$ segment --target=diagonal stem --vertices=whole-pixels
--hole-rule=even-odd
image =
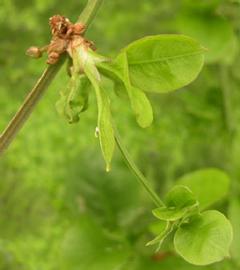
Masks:
[[[66,59],[66,54],[61,59],[57,64],[47,67],[39,79],[36,84],[28,95],[25,100],[21,106],[0,136],[0,157],[15,138],[21,129],[24,124],[30,116],[32,112],[51,83],[62,66]],[[80,21],[88,27],[94,18],[101,5],[104,0],[89,0],[85,8],[80,16],[78,21]]]
[[[148,182],[148,181],[139,169],[130,156],[127,150],[123,144],[116,128],[115,129],[115,139],[118,147],[120,151],[123,156],[125,161],[129,168],[133,173],[136,177],[141,185],[142,185],[153,201],[157,207],[161,207],[165,204],[162,201],[152,188]]]
[[[25,100],[19,109],[6,128],[3,132],[0,137],[0,155],[2,155],[7,148],[14,139],[20,130],[23,125],[27,120],[30,115],[48,87],[51,82],[52,81],[62,65],[66,57],[62,57],[60,62],[55,65],[47,67],[39,79],[34,87],[31,91],[27,96]]]
[[[103,0],[89,0],[88,3],[85,8],[81,14],[78,19],[78,22],[85,24],[88,28],[89,26],[95,17],[103,2]]]

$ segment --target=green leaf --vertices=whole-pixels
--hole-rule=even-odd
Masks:
[[[217,211],[212,210],[204,212],[200,215],[193,216],[188,223],[182,224],[180,228],[177,231],[174,237],[174,243],[176,251],[188,262],[197,265],[207,265],[216,262],[220,261],[229,255],[229,250],[232,239],[232,228],[230,223],[224,215]]]
[[[126,56],[129,68],[129,78],[131,85],[147,92],[155,92],[159,93],[172,91],[182,87],[192,82],[197,76],[202,68],[204,60],[203,54],[204,50],[200,44],[194,40],[188,37],[180,35],[159,35],[157,36],[152,36],[143,38],[132,43],[121,52],[126,54]],[[116,61],[121,67],[121,57],[116,59]]]
[[[108,60],[104,57],[98,55],[89,49],[85,48],[83,44],[78,47],[71,49],[70,54],[72,56],[74,69],[79,72],[83,70],[95,89],[96,96],[98,108],[98,123],[97,130],[96,134],[99,136],[100,144],[103,156],[106,163],[106,170],[110,172],[111,162],[115,146],[115,140],[110,107],[110,102],[107,94],[104,89],[100,87],[101,83],[101,77],[95,64],[103,62]]]
[[[112,158],[115,146],[114,130],[112,124],[110,105],[109,99],[104,89],[100,88],[98,83],[94,80],[88,72],[87,73],[92,82],[95,89],[98,106],[98,133],[101,147],[104,159],[105,159],[106,165],[106,170],[109,171],[111,167],[110,163],[111,163]]]
[[[80,114],[86,110],[88,106],[88,93],[89,81],[85,75],[80,75],[75,73],[72,76],[65,91],[60,92],[61,96],[59,100],[56,104],[56,108],[59,114],[65,118],[66,118],[69,123],[74,123],[79,121],[79,118]]]
[[[202,68],[204,59],[203,52],[204,50],[199,43],[188,37],[179,35],[160,35],[156,36],[146,37],[140,40],[135,41],[123,50],[112,63],[98,63],[97,65],[102,73],[109,77],[116,82],[122,81],[126,87],[132,108],[136,116],[138,124],[142,127],[147,127],[152,123],[153,115],[151,105],[145,94],[141,90],[148,92],[167,92],[175,90],[188,84],[196,78]]]
[[[127,57],[126,53],[122,53],[118,58],[118,62],[121,62],[120,66],[123,66],[123,81],[127,91],[131,104],[131,106],[136,116],[137,121],[140,126],[144,128],[150,126],[153,120],[153,114],[151,105],[147,97],[144,92],[137,88],[131,85],[130,79],[129,76],[129,71]]]
[[[204,169],[192,172],[182,176],[176,183],[180,185],[187,186],[194,194],[199,202],[200,209],[204,209],[217,202],[225,197],[229,189],[230,180],[227,174],[219,169],[210,168],[208,169]]]
[[[195,212],[198,207],[198,203],[192,192],[186,187],[182,186],[175,186],[167,195],[164,202],[166,206],[161,207],[154,210],[153,211],[153,215],[159,219],[162,220],[171,221],[175,221],[182,218],[192,212]]]
[[[110,102],[108,97],[104,89],[100,87],[100,81],[97,80],[94,75],[95,71],[95,65],[93,68],[94,72],[92,72],[91,66],[86,66],[85,69],[86,74],[91,82],[95,90],[96,94],[97,101],[98,107],[98,134],[100,142],[101,149],[106,163],[106,170],[109,171],[111,167],[111,162],[115,146],[115,142],[114,131],[112,124],[112,120],[110,106]]]

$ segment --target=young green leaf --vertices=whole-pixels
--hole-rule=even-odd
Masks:
[[[131,106],[136,116],[137,121],[140,126],[144,128],[150,126],[153,120],[153,114],[151,105],[147,97],[144,92],[140,90],[140,89],[133,86],[131,84],[129,76],[129,68],[128,63],[127,56],[125,52],[124,52],[118,56],[118,61],[123,68],[123,81],[127,91],[131,104]]]
[[[97,128],[98,130],[97,135],[99,136],[100,144],[104,159],[106,163],[106,170],[109,171],[112,158],[115,146],[114,130],[113,129],[111,116],[110,103],[109,99],[104,89],[100,87],[101,83],[101,78],[97,68],[95,64],[103,62],[108,60],[106,58],[96,54],[90,49],[85,47],[84,44],[81,44],[77,47],[71,47],[70,54],[72,57],[74,70],[79,71],[84,71],[93,86],[95,90],[98,108],[98,124]]]
[[[124,96],[122,92],[126,89],[131,105],[131,107],[136,117],[136,119],[139,125],[144,128],[150,126],[153,120],[153,114],[151,104],[148,99],[144,92],[140,89],[132,85],[129,76],[129,69],[126,53],[124,52],[118,55],[117,60],[110,63],[99,63],[98,66],[103,74],[112,79],[121,91],[121,92],[117,94]]]
[[[229,189],[230,179],[226,173],[218,169],[211,168],[209,169],[204,169],[193,172],[182,176],[177,182],[177,184],[186,186],[195,194],[197,199],[199,202],[200,209],[206,208],[220,200],[225,197]]]
[[[198,207],[198,203],[192,192],[186,187],[182,186],[176,186],[168,193],[164,201],[166,206],[161,207],[154,210],[153,211],[153,215],[159,219],[162,220],[171,221],[175,221],[180,219],[187,215],[189,215],[192,211],[194,214]]]
[[[122,51],[112,63],[99,63],[98,66],[103,73],[114,80],[119,79],[124,81],[124,67],[125,63],[122,60],[122,55],[126,54],[128,66],[129,79],[132,86],[136,87],[144,91],[149,92],[163,93],[172,91],[182,87],[192,82],[199,74],[203,66],[205,49],[196,41],[189,37],[181,35],[172,35],[161,35],[151,36],[135,41],[125,48]]]
[[[147,92],[155,92],[159,93],[173,91],[186,85],[193,81],[197,76],[202,68],[204,60],[204,54],[203,56],[204,49],[198,42],[188,37],[180,35],[160,35],[156,36],[152,36],[141,39],[134,42],[121,51],[126,54],[129,70],[129,79],[132,85]],[[116,60],[121,67],[122,64],[118,57]]]
[[[98,82],[94,79],[89,71],[85,71],[91,81],[95,89],[98,106],[98,127],[99,131],[98,131],[101,149],[106,163],[106,170],[109,171],[111,166],[110,165],[112,158],[115,146],[114,130],[113,129],[111,115],[110,104],[109,99],[104,89],[100,87]]]
[[[79,115],[87,109],[88,105],[88,93],[89,81],[85,75],[81,75],[74,73],[71,78],[65,91],[60,92],[61,96],[59,100],[56,104],[56,108],[58,112],[61,116],[65,117],[69,123],[74,123],[79,121]]]
[[[180,227],[175,234],[174,239],[174,243],[176,251],[188,262],[197,265],[207,265],[216,262],[220,261],[229,255],[229,250],[232,239],[232,228],[230,223],[224,215],[217,211],[213,210],[204,212],[200,215],[193,216],[188,223],[183,223]]]
[[[115,81],[122,81],[126,87],[132,108],[136,116],[138,124],[143,127],[148,127],[151,123],[153,118],[151,105],[145,94],[141,90],[148,92],[167,92],[175,90],[188,84],[196,78],[202,68],[204,58],[203,54],[204,50],[199,43],[188,37],[179,35],[159,35],[144,38],[134,42],[124,49],[121,52],[112,63],[99,63],[97,64],[101,72]]]
[[[98,107],[98,132],[100,143],[101,148],[106,164],[106,170],[109,171],[110,169],[110,165],[112,158],[115,146],[114,130],[113,129],[111,115],[110,104],[109,99],[104,89],[100,87],[100,83],[94,75],[95,71],[95,67],[92,68],[89,64],[85,66],[85,71],[95,90]]]

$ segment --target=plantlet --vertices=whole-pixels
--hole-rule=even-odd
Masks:
[[[228,256],[228,252],[232,238],[232,229],[230,223],[223,214],[214,210],[203,211],[203,209],[221,199],[227,193],[229,178],[219,170],[212,169],[207,171],[207,175],[211,174],[212,179],[221,179],[225,185],[222,190],[217,190],[211,201],[204,201],[204,195],[208,192],[215,191],[215,187],[208,182],[203,185],[200,180],[205,179],[206,170],[196,172],[184,177],[167,195],[163,201],[149,185],[147,180],[134,163],[123,145],[111,115],[111,104],[108,89],[104,89],[103,76],[113,81],[115,88],[119,91],[125,91],[129,98],[129,102],[138,124],[144,128],[152,124],[153,116],[152,107],[145,93],[167,93],[173,91],[189,84],[197,77],[203,67],[205,50],[200,43],[189,37],[181,35],[159,35],[146,37],[130,44],[124,48],[113,58],[106,57],[95,52],[93,43],[85,39],[84,34],[90,22],[102,2],[98,0],[90,0],[86,8],[76,24],[71,23],[69,19],[59,15],[53,16],[50,20],[52,39],[49,45],[42,48],[32,47],[26,53],[35,58],[41,57],[43,52],[48,52],[47,63],[50,65],[29,95],[21,108],[0,138],[0,154],[5,150],[29,115],[37,102],[65,59],[68,58],[70,64],[69,69],[70,78],[67,87],[60,94],[60,98],[56,106],[59,113],[71,124],[79,121],[81,113],[88,109],[88,95],[92,88],[95,92],[98,110],[98,116],[96,134],[99,139],[102,154],[106,164],[106,170],[110,171],[115,145],[119,148],[127,164],[150,196],[157,208],[152,213],[158,219],[157,236],[146,245],[158,244],[159,249],[163,242],[170,234],[174,234],[174,244],[176,252],[190,263],[198,265],[205,265],[219,261]]]

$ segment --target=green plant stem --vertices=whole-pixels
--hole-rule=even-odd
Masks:
[[[100,7],[103,2],[103,0],[89,0],[87,5],[81,14],[78,19],[78,22],[80,22],[84,24],[89,27],[89,26],[93,20],[97,13]]]
[[[45,92],[50,84],[53,80],[63,64],[66,59],[66,55],[63,55],[59,62],[57,64],[47,67],[39,79],[36,84],[27,96],[23,103],[15,115],[0,136],[0,155],[2,155],[11,143],[15,138],[24,124],[27,120]],[[82,22],[84,24],[88,27],[94,18],[103,1],[104,0],[89,0],[85,8],[81,14],[78,21]]]
[[[120,151],[123,156],[126,163],[130,169],[136,177],[141,185],[142,185],[153,201],[157,207],[160,207],[164,205],[164,204],[162,201],[152,188],[148,182],[148,181],[138,168],[130,156],[127,150],[123,144],[122,145],[121,139],[118,132],[115,127],[115,137],[116,143]]]
[[[60,61],[55,66],[50,66],[44,71],[42,75],[39,79],[36,84],[27,96],[25,100],[17,112],[3,132],[0,137],[0,155],[3,154],[10,144],[14,139],[34,109],[38,102],[41,98],[51,82],[59,70],[61,66],[65,59],[63,56]]]

